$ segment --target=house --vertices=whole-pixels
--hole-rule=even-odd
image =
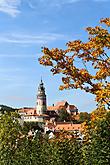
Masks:
[[[64,110],[65,110],[71,115],[77,115],[78,114],[78,110],[76,106],[75,105],[71,105],[66,101],[60,101],[62,102],[58,102],[54,105],[53,103],[53,106],[48,106],[47,109],[47,114],[52,117],[57,117],[59,113],[59,111]]]
[[[68,136],[70,138],[74,137],[75,138],[79,138],[81,140],[83,139],[82,130],[83,128],[81,124],[74,124],[70,122],[59,122],[49,123],[47,122],[44,127],[44,131],[45,133],[50,132],[51,132],[55,135],[58,136],[62,133],[60,132],[65,132],[69,133]],[[66,135],[67,137],[67,134]]]

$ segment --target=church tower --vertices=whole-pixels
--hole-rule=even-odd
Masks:
[[[36,105],[37,113],[38,115],[42,115],[46,113],[47,108],[46,101],[46,97],[44,85],[42,80],[41,78],[41,83],[39,84],[37,98],[37,107]]]

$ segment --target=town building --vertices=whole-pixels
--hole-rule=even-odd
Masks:
[[[66,101],[59,101],[61,102],[57,102],[54,106],[54,103],[52,106],[48,106],[47,109],[47,114],[50,116],[55,116],[57,113],[58,115],[61,110],[65,110],[71,115],[77,115],[78,114],[78,110],[76,106],[72,105],[71,105]]]
[[[76,106],[72,105],[70,105],[67,101],[63,101],[57,102],[54,106],[54,104],[51,106],[47,106],[47,104],[45,90],[44,84],[42,80],[41,79],[40,85],[39,83],[38,90],[36,100],[36,106],[35,108],[27,107],[26,107],[19,109],[19,113],[24,121],[29,122],[44,122],[48,120],[56,120],[54,119],[58,116],[59,112],[63,109],[66,110],[69,114],[74,115],[74,116],[78,114],[78,110]]]
[[[68,138],[75,138],[81,141],[83,140],[83,136],[82,131],[83,127],[82,124],[74,124],[71,122],[59,122],[49,123],[47,121],[44,127],[44,130],[45,134],[49,134],[49,138],[50,137],[53,135],[55,136],[53,137],[59,137],[61,135],[61,131],[63,133],[63,137]]]
[[[44,131],[45,133],[49,131],[55,134],[57,134],[61,131],[74,132],[76,131],[79,135],[81,132],[81,124],[74,124],[71,122],[56,122],[56,118],[57,118],[60,112],[60,111],[64,110],[68,112],[71,116],[77,116],[78,112],[77,106],[69,104],[67,101],[61,101],[56,103],[51,106],[47,106],[47,104],[45,90],[44,84],[42,80],[41,79],[40,85],[39,83],[38,90],[36,100],[36,106],[34,108],[28,107],[26,107],[19,109],[19,114],[20,114],[23,121],[28,122],[39,122],[44,123]]]
[[[44,85],[42,79],[40,83],[41,84],[39,84],[37,96],[36,103],[36,107],[34,108],[26,107],[19,109],[19,114],[20,114],[22,119],[27,122],[46,122],[44,121],[49,119],[49,117],[46,113],[47,109],[46,97]]]

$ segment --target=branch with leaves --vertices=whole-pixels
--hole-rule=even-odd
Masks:
[[[39,60],[40,64],[47,66],[51,66],[51,71],[53,75],[61,73],[62,75],[62,80],[63,84],[61,85],[60,86],[59,90],[68,89],[80,89],[93,94],[96,96],[96,100],[98,103],[98,105],[106,105],[110,106],[110,83],[109,79],[110,73],[110,57],[109,53],[110,47],[110,36],[109,29],[108,29],[110,25],[110,18],[100,19],[100,23],[103,23],[108,27],[104,28],[101,26],[97,26],[93,28],[91,27],[86,28],[87,31],[89,36],[88,37],[88,41],[86,42],[79,40],[72,41],[67,43],[67,49],[65,50],[56,48],[50,49],[45,47],[41,50],[44,54]],[[81,65],[78,64],[80,63]]]

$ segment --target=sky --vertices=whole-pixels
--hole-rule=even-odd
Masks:
[[[47,104],[50,105],[54,104],[59,101],[66,100],[71,104],[74,104],[78,108],[80,112],[85,111],[90,112],[95,109],[96,105],[94,96],[79,90],[71,90],[59,91],[59,85],[63,83],[61,83],[61,75],[53,76],[48,67],[41,66],[38,61],[38,58],[41,57],[41,51],[43,46],[50,48],[56,48],[56,47],[64,49],[66,48],[65,44],[69,41],[77,39],[87,40],[87,33],[85,30],[86,27],[99,25],[99,21],[101,18],[110,17],[110,0],[0,0],[0,104],[2,104],[18,108],[23,107],[36,107],[36,98],[38,86],[42,77],[45,87],[47,98]]]

